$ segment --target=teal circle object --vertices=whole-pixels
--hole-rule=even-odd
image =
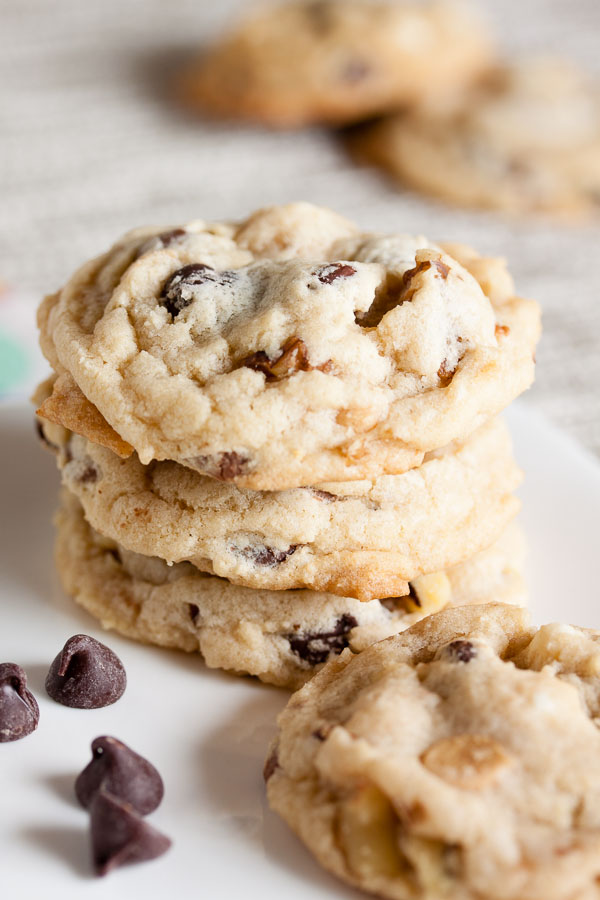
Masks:
[[[0,334],[0,394],[6,393],[8,390],[26,379],[28,373],[29,367],[28,357],[25,350],[22,345],[15,340],[5,335]]]

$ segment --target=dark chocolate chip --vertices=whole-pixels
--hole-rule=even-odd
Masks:
[[[85,466],[79,473],[76,478],[77,482],[84,484],[93,484],[99,479],[99,471],[96,465],[91,461],[85,464]]]
[[[116,654],[105,645],[85,634],[78,634],[69,639],[51,665],[45,684],[47,692],[52,699],[68,707],[87,709],[105,707],[117,701],[122,695],[126,686],[126,675],[124,667]]]
[[[356,273],[356,269],[348,264],[338,263],[333,263],[321,267],[314,272],[318,279],[323,284],[330,284],[337,279],[350,277]]]
[[[188,610],[191,621],[196,624],[200,611],[198,605],[190,603],[188,605]]]
[[[341,80],[349,84],[357,84],[369,77],[372,73],[372,66],[363,60],[356,59],[348,61],[341,71]]]
[[[421,608],[422,604],[418,596],[417,592],[412,583],[409,583],[409,595],[417,607]]]
[[[250,464],[250,457],[242,453],[235,451],[227,451],[211,456],[199,456],[188,460],[189,464],[199,471],[205,474],[222,481],[229,481],[248,472]]]
[[[153,765],[116,738],[101,735],[92,742],[92,760],[80,774],[75,783],[75,793],[82,806],[88,808],[99,790],[103,789],[115,797],[130,804],[140,815],[147,815],[158,807],[163,798],[164,788],[161,776]]]
[[[14,663],[1,663],[0,668],[0,742],[8,742],[18,740],[33,732],[37,727],[39,720],[39,707],[33,695],[27,688],[27,680],[25,671],[18,665]]]
[[[306,4],[305,8],[305,12],[309,20],[310,25],[320,34],[330,31],[334,23],[333,14],[333,8],[329,0],[315,0]]]
[[[127,864],[151,860],[164,854],[172,844],[171,840],[148,824],[130,804],[120,800],[101,788],[92,800],[90,808],[91,842],[94,867],[97,875],[104,876],[115,868]]]
[[[53,452],[56,453],[59,449],[59,447],[48,439],[44,431],[42,424],[37,417],[35,418],[34,423],[35,430],[38,437],[42,444]]]
[[[278,766],[279,765],[278,760],[277,748],[272,750],[272,751],[265,762],[263,769],[263,778],[266,783],[274,773]]]
[[[336,623],[332,631],[323,632],[291,634],[286,636],[292,650],[303,660],[314,666],[324,663],[331,653],[338,654],[348,646],[348,633],[359,624],[353,615],[344,614]]]
[[[257,546],[248,546],[243,548],[238,551],[241,555],[258,565],[266,567],[271,567],[281,564],[296,551],[298,544],[291,545],[285,550],[279,550],[265,545]]]
[[[174,272],[165,283],[160,293],[160,301],[174,318],[185,308],[194,301],[194,287],[207,283],[221,286],[233,283],[237,277],[236,273],[232,271],[217,271],[207,265],[200,263],[187,265]]]
[[[160,233],[157,237],[163,248],[169,247],[169,246],[178,241],[179,238],[184,237],[187,233],[185,229],[179,228]]]
[[[456,660],[463,663],[467,663],[477,656],[477,651],[474,645],[470,642],[466,640],[457,640],[447,645],[447,650],[450,656]]]

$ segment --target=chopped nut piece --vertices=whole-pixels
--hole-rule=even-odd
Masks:
[[[492,785],[505,770],[514,764],[514,760],[497,741],[485,735],[471,734],[461,734],[440,740],[429,747],[420,759],[426,767],[440,778],[457,787],[468,790],[479,790]]]
[[[340,805],[338,815],[338,838],[351,869],[364,878],[375,876],[395,877],[403,870],[404,866],[397,842],[398,819],[392,805],[382,792],[375,785],[369,784],[361,787]]]

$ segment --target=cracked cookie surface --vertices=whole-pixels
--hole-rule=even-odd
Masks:
[[[142,465],[136,455],[123,460],[110,450],[41,420],[47,443],[55,449],[64,485],[80,500],[89,523],[97,530],[129,550],[174,562],[189,561],[200,569],[244,586],[275,590],[307,588],[365,600],[403,595],[408,589],[407,582],[422,574],[458,564],[494,542],[520,507],[513,493],[522,477],[513,459],[508,431],[499,419],[484,425],[463,444],[452,445],[428,457],[419,468],[397,476],[381,476],[373,481],[339,482],[275,492],[253,492],[215,481],[171,461]]]
[[[534,377],[533,353],[540,329],[537,304],[514,296],[512,282],[499,260],[480,258],[472,251],[452,246],[465,264],[420,236],[364,234],[335,213],[303,203],[261,210],[239,225],[197,223],[167,232],[148,229],[131,233],[107,253],[81,268],[60,292],[45,299],[39,314],[42,347],[52,366],[106,419],[109,434],[135,449],[143,463],[170,458],[218,479],[251,489],[270,490],[402,472],[419,465],[425,453],[467,436],[528,387]],[[60,418],[61,400],[54,397],[54,416]],[[71,403],[69,427],[75,428]]]
[[[600,895],[600,732],[600,633],[560,624],[531,628],[527,612],[497,603],[443,610],[354,657],[346,650],[292,698],[279,718],[279,733],[265,768],[269,801],[326,867],[347,881],[380,896],[403,900],[480,900],[592,900]]]
[[[513,213],[538,213],[576,218],[598,213],[600,206],[600,90],[586,83],[581,74],[562,62],[544,60],[499,69],[480,86],[465,95],[464,102],[410,115],[393,116],[368,129],[354,140],[357,153],[381,165],[406,183],[454,204],[501,209]]]
[[[491,43],[480,22],[457,4],[370,3],[359,0],[318,0],[272,5],[241,24],[185,70],[178,81],[178,94],[185,103],[215,115],[257,121],[275,127],[297,127],[315,122],[346,123],[443,94],[473,79],[486,67],[491,56]]]
[[[255,590],[234,585],[223,579],[202,573],[188,562],[168,566],[163,560],[131,553],[95,532],[86,521],[77,499],[64,490],[57,520],[56,562],[65,591],[104,625],[136,640],[203,654],[207,666],[255,675],[262,680],[290,688],[297,688],[328,660],[349,646],[357,653],[375,641],[400,631],[430,612],[450,604],[472,604],[500,595],[508,602],[520,604],[527,602],[521,574],[524,551],[523,537],[516,525],[511,525],[495,545],[460,566],[414,579],[410,595],[392,600],[362,602],[320,592]]]

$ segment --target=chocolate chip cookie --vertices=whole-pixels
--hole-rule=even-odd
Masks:
[[[110,450],[41,420],[48,444],[55,447],[64,485],[79,498],[90,525],[129,550],[173,562],[190,561],[200,570],[221,576],[238,585],[273,590],[304,588],[367,600],[405,594],[410,580],[422,574],[455,565],[494,542],[520,507],[513,493],[522,476],[513,459],[508,431],[499,419],[486,424],[466,441],[429,455],[418,469],[396,476],[382,476],[372,481],[339,482],[275,492],[248,491],[208,478],[174,462],[156,462],[144,467],[135,454],[123,460]]]
[[[526,597],[521,575],[524,538],[513,524],[495,545],[460,566],[414,579],[406,596],[365,602],[319,592],[254,590],[233,585],[223,579],[202,573],[188,562],[168,566],[163,560],[132,553],[94,531],[85,519],[78,500],[65,490],[57,520],[56,562],[65,591],[108,628],[112,628],[137,640],[202,654],[208,666],[257,676],[264,681],[292,688],[299,687],[328,660],[348,647],[357,652],[378,640],[402,630],[429,613],[448,605],[478,603],[494,597],[524,604]]]
[[[313,123],[343,124],[446,93],[471,80],[487,66],[492,55],[491,42],[481,23],[461,6],[449,3],[416,4],[354,0],[313,0],[272,5],[244,21],[181,74],[176,90],[183,103],[214,115],[255,121],[274,127],[296,127]]]
[[[463,102],[388,118],[352,139],[359,154],[381,165],[407,184],[455,204],[499,209],[511,213],[536,213],[579,218],[596,213],[600,208],[600,91],[588,84],[582,75],[565,63],[547,60],[508,66],[497,70],[480,85],[465,95]]]
[[[279,736],[264,767],[269,801],[329,871],[369,892],[396,900],[459,900],[559,900],[597,897],[600,868],[600,633],[560,624],[531,628],[526,611],[499,604],[444,610],[355,656],[346,650],[291,699],[279,720]]]
[[[241,488],[275,490],[331,481],[348,481],[404,471],[421,463],[425,453],[466,437],[530,385],[534,371],[533,354],[539,331],[539,311],[535,302],[517,298],[503,264],[464,251],[462,262],[422,237],[363,233],[333,212],[306,204],[263,209],[239,225],[196,223],[164,233],[152,228],[130,233],[104,255],[82,267],[60,292],[45,299],[39,314],[43,350],[58,374],[59,391],[40,412],[78,432],[93,427],[96,442],[105,439],[123,454],[136,450],[143,464],[168,458]]]

